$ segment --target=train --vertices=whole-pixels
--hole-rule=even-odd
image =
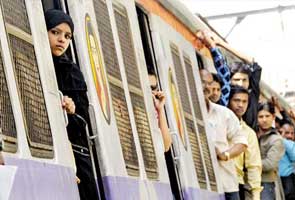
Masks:
[[[75,30],[68,54],[79,66],[86,80],[88,91],[91,134],[88,135],[99,194],[98,199],[119,200],[207,199],[211,200],[224,199],[224,195],[217,172],[217,161],[214,148],[208,131],[206,107],[198,69],[202,67],[213,69],[214,65],[209,51],[196,36],[196,31],[205,29],[215,31],[201,16],[194,15],[178,0],[1,0],[0,16],[0,114],[1,136],[3,140],[3,154],[6,164],[0,167],[0,200],[80,200],[75,173],[76,169],[71,145],[66,132],[67,118],[61,106],[61,95],[58,90],[45,22],[44,13],[47,9],[54,8],[63,10],[73,18]],[[165,111],[173,143],[170,154],[164,154],[164,148],[154,108],[147,70],[149,66],[157,72],[160,87],[166,95]],[[229,52],[222,50],[229,63],[238,59]],[[266,94],[273,93],[267,86],[261,85]]]

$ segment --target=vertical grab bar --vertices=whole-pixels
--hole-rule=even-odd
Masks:
[[[63,113],[66,126],[67,126],[69,122],[68,123],[68,118],[66,110],[63,109]],[[62,92],[60,91],[58,91],[60,99],[61,104],[62,104],[63,98],[64,97]]]

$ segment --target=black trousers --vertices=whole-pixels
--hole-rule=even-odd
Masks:
[[[293,172],[292,174],[286,177],[281,177],[281,179],[284,191],[285,196],[285,200],[295,200],[295,176]]]
[[[225,199],[228,200],[240,200],[239,196],[239,192],[229,192],[231,193],[225,192]]]
[[[240,200],[248,200],[253,199],[253,196],[251,191],[250,188],[249,184],[239,184],[239,192]]]
[[[79,192],[81,200],[99,200],[97,186],[94,176],[90,156],[88,156],[82,155],[74,151],[74,155],[76,163],[77,170],[77,174],[76,174],[81,181],[78,185]]]

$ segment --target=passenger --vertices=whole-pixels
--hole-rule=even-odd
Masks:
[[[223,106],[210,102],[209,97],[211,94],[211,85],[213,81],[212,74],[208,71],[203,68],[200,72],[204,95],[205,95],[205,100],[208,113],[208,121],[212,140],[215,144],[215,148],[218,160],[218,176],[220,177],[224,192],[227,200],[232,200],[239,199],[239,186],[234,161],[233,159],[241,153],[246,150],[247,146],[247,140],[245,136],[241,131],[238,118],[234,114],[231,110]]]
[[[281,134],[281,126],[286,122],[292,122],[291,118],[289,117],[287,113],[284,109],[280,104],[277,98],[278,97],[272,96],[271,100],[272,100],[273,105],[278,109],[282,117],[281,119],[277,117],[275,119],[275,126],[279,133],[280,132]]]
[[[285,198],[285,200],[294,200],[295,198],[295,173],[294,175],[295,169],[293,164],[295,161],[295,150],[294,133],[294,125],[290,122],[285,122],[282,126],[282,135],[284,138],[283,140],[285,149],[285,153],[281,159],[279,163],[279,172],[284,190]]]
[[[244,55],[234,49],[229,45],[218,37],[212,32],[208,32],[204,35],[204,39],[202,40],[209,49],[211,49],[211,52],[217,71],[223,82],[222,91],[222,99],[227,96],[227,101],[228,103],[229,90],[229,86],[226,85],[230,83],[229,82],[233,85],[239,85],[249,90],[249,104],[246,112],[243,117],[243,118],[248,125],[256,131],[257,125],[257,108],[259,100],[260,92],[260,88],[259,86],[261,77],[261,73],[262,69],[255,61],[254,63],[254,58]],[[241,59],[244,62],[237,62],[230,66],[230,73],[228,73],[228,67],[222,54],[218,51],[212,51],[212,50],[217,49],[216,46],[220,46],[226,49]],[[230,81],[226,80],[230,74]],[[221,104],[226,105],[228,104]]]
[[[239,185],[239,192],[241,200],[260,200],[260,193],[262,189],[261,186],[261,178],[262,166],[259,146],[256,134],[253,129],[252,129],[243,121],[242,117],[247,110],[248,102],[249,95],[248,90],[240,86],[232,86],[230,95],[229,99],[229,103],[228,107],[233,111],[240,121],[241,127],[241,132],[247,137],[248,147],[245,152],[241,153],[238,157],[235,158],[235,163],[238,175]]]
[[[220,104],[221,92],[221,81],[217,74],[212,74],[214,82],[213,80],[213,83],[211,84],[212,92],[212,93],[210,97],[210,100],[214,103]]]
[[[152,96],[155,110],[158,122],[158,126],[160,129],[164,145],[164,154],[167,168],[169,176],[170,183],[173,183],[170,185],[172,191],[173,199],[178,199],[179,194],[175,191],[178,191],[177,178],[175,174],[174,163],[174,161],[171,155],[172,153],[171,144],[172,146],[172,140],[171,135],[170,135],[164,108],[165,103],[166,99],[165,95],[161,90],[160,92],[157,77],[154,71],[149,68],[148,69],[148,73],[150,86],[152,91]]]
[[[230,71],[228,66],[223,56],[220,51],[217,47],[216,41],[211,37],[211,32],[207,31],[203,30],[205,31],[199,31],[197,34],[198,37],[210,51],[213,59],[215,68],[217,72],[217,76],[218,76],[220,80],[221,92],[221,96],[219,101],[218,104],[225,106],[227,106],[228,105],[230,89]],[[214,102],[216,103],[217,102],[213,101]]]
[[[65,53],[69,45],[73,35],[74,25],[71,17],[63,12],[63,11],[51,9],[45,13],[45,17],[49,40],[54,63],[55,71],[59,90],[63,93],[64,97],[62,104],[63,109],[65,109],[68,114],[69,123],[67,127],[68,136],[73,148],[74,155],[77,168],[77,175],[80,180],[80,184],[78,186],[81,200],[93,200],[98,199],[98,195],[96,183],[93,172],[85,126],[84,122],[75,115],[77,114],[81,116],[89,123],[90,122],[88,110],[89,102],[86,94],[87,90],[86,84],[83,76],[78,66],[69,59]]]
[[[262,163],[262,183],[263,189],[261,193],[261,200],[275,200],[275,182],[278,176],[277,171],[278,173],[278,164],[284,153],[284,146],[282,137],[278,133],[276,129],[272,127],[273,122],[275,118],[275,110],[273,105],[269,102],[265,103],[260,103],[258,107],[258,122],[259,128],[257,132],[259,143],[261,155]]]
[[[261,77],[261,73],[262,69],[261,68],[256,62],[243,58],[241,54],[239,54],[240,56],[247,64],[241,62],[239,63],[234,63],[231,67],[231,84],[235,85],[239,85],[249,90],[249,105],[247,110],[243,117],[245,121],[252,129],[257,130],[257,108],[259,100],[260,92],[260,85],[259,87]]]
[[[170,135],[168,126],[165,114],[165,110],[164,107],[166,98],[164,92],[159,90],[159,88],[157,78],[155,73],[151,71],[148,72],[150,85],[152,92],[153,102],[157,113],[158,125],[160,129],[162,136],[164,145],[164,149],[166,153],[170,148],[172,143],[171,135]]]

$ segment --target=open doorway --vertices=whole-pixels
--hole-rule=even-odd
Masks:
[[[102,178],[98,158],[97,151],[93,140],[89,139],[93,134],[90,116],[88,109],[88,98],[86,93],[86,89],[82,92],[76,92],[78,87],[81,91],[83,90],[82,85],[86,83],[82,83],[81,72],[77,73],[78,70],[71,70],[70,73],[74,73],[75,79],[67,78],[69,83],[67,86],[64,82],[61,88],[67,88],[64,90],[66,95],[73,99],[73,101],[78,100],[76,106],[76,111],[73,115],[68,115],[69,123],[67,127],[69,138],[71,142],[77,168],[77,176],[82,182],[78,184],[80,193],[81,199],[89,199],[89,195],[86,194],[91,192],[91,199],[98,199],[102,200],[106,199],[105,196]],[[78,57],[75,44],[74,38],[72,38],[69,48],[62,55],[63,59],[60,59],[63,65],[68,66],[71,62],[71,68],[79,67]],[[68,8],[67,1],[65,0],[42,0],[44,14],[48,9],[56,9],[64,11],[70,15]],[[73,132],[79,136],[72,137],[69,133]],[[97,188],[98,193],[91,191],[96,191]],[[85,184],[82,185],[83,179]],[[56,80],[59,80],[58,75]],[[90,186],[93,186],[90,191]],[[71,61],[69,63],[65,60]],[[77,64],[72,65],[73,62]]]
[[[150,28],[149,21],[147,14],[138,6],[136,6],[137,14],[141,36],[145,59],[147,65],[147,69],[149,73],[151,72],[155,74],[157,77],[158,83],[158,87],[161,91],[161,82],[158,71],[157,64],[155,58],[154,49],[153,45],[151,32]],[[165,156],[166,164],[169,176],[170,184],[174,199],[183,199],[182,195],[182,191],[180,185],[180,181],[177,166],[174,161],[174,154],[172,146],[166,153],[165,151]],[[166,118],[167,120],[167,116],[166,114]]]

